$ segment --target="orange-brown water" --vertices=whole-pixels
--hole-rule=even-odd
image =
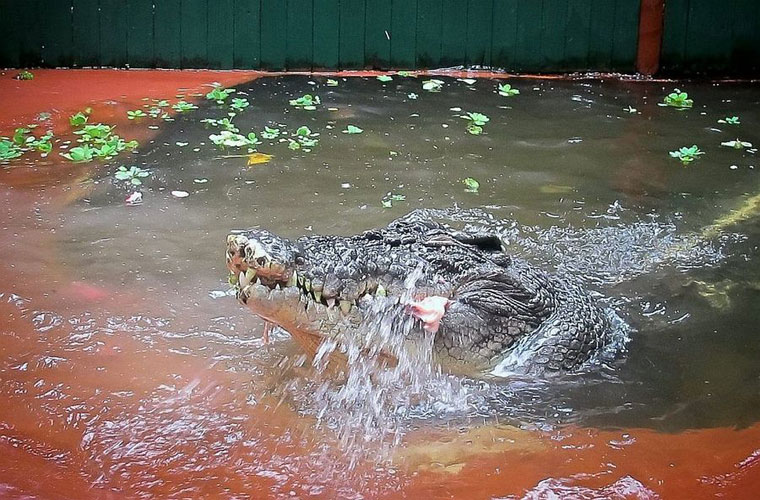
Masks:
[[[97,164],[73,165],[41,161],[2,169],[0,173],[0,473],[0,497],[12,498],[226,497],[231,498],[491,498],[495,497],[564,498],[757,498],[760,491],[760,426],[690,430],[670,434],[642,428],[600,429],[567,426],[549,431],[474,426],[464,431],[423,428],[406,436],[393,467],[362,460],[353,470],[329,431],[273,400],[263,398],[253,405],[247,400],[256,374],[225,369],[225,362],[185,354],[159,339],[150,343],[135,341],[134,328],[152,328],[182,300],[192,304],[193,298],[148,290],[136,283],[115,287],[85,281],[77,270],[59,262],[56,211],[87,194],[86,180],[99,168]],[[145,97],[161,98],[201,90],[213,80],[228,85],[251,79],[252,73],[230,72],[39,70],[32,81],[12,81],[10,72],[0,73],[0,135],[9,135],[14,127],[28,123],[40,112],[53,110],[54,130],[65,131],[69,115],[88,106],[131,138],[147,141],[151,131],[130,127],[123,110],[137,108]],[[184,327],[191,328],[194,317],[187,316]],[[113,273],[126,272],[115,261]],[[97,324],[97,329],[78,327]]]

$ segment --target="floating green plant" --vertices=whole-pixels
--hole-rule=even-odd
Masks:
[[[197,109],[199,108],[196,105],[182,100],[172,105],[172,109],[177,112],[182,113]]]
[[[682,147],[675,151],[669,152],[669,155],[680,160],[684,166],[688,165],[700,156],[704,154],[696,145],[689,147]]]
[[[139,110],[131,110],[127,111],[127,116],[129,120],[133,120],[141,118],[147,116],[145,112],[141,110],[137,109]]]
[[[272,139],[276,139],[281,133],[280,129],[278,128],[273,128],[266,126],[265,125],[264,131],[261,132],[261,136],[265,139],[272,140]]]
[[[230,94],[235,92],[235,89],[230,89],[224,88],[220,86],[215,86],[211,91],[206,94],[206,99],[215,101],[218,104],[223,104]]]
[[[468,192],[473,193],[477,193],[479,189],[480,184],[479,183],[476,179],[469,177],[465,179],[464,178],[463,182],[465,185],[465,191]]]
[[[375,78],[379,81],[383,83],[392,81],[394,79],[389,75],[379,75]]]
[[[93,160],[97,151],[89,145],[85,144],[82,146],[78,146],[71,149],[66,153],[61,153],[61,156],[71,161],[79,163],[80,162],[88,162]]]
[[[326,84],[326,85],[331,87],[335,87],[339,85],[339,83],[337,80],[333,79],[327,79]]]
[[[718,123],[725,124],[737,125],[741,123],[739,117],[737,116],[733,116],[731,117],[727,117],[718,120]]]
[[[476,112],[469,112],[464,115],[461,115],[461,118],[468,120],[468,124],[466,128],[467,132],[473,135],[480,135],[483,131],[483,127],[486,123],[490,121],[489,117],[484,114]]]
[[[444,82],[440,80],[436,79],[431,79],[429,80],[423,81],[422,86],[423,90],[431,92],[441,92]]]
[[[678,89],[674,89],[674,91],[666,96],[664,98],[662,103],[659,103],[660,106],[666,106],[678,108],[682,110],[690,108],[693,106],[693,100],[689,98],[687,93],[682,91]]]
[[[124,166],[120,166],[113,176],[120,181],[127,181],[134,186],[138,186],[142,184],[142,180],[141,179],[149,176],[151,173],[136,166],[132,166],[128,169]]]
[[[0,160],[9,160],[14,159],[20,157],[23,153],[22,149],[11,141],[6,138],[0,138]]]
[[[364,130],[360,128],[353,125],[347,125],[346,129],[342,131],[344,132],[342,133],[351,134],[361,134]]]
[[[287,138],[288,148],[292,150],[299,150],[301,149],[306,152],[310,152],[319,142],[318,138],[319,134],[318,133],[314,133],[306,126],[302,126],[297,129],[292,138]],[[280,140],[284,141],[285,139]]]
[[[34,78],[34,74],[28,70],[24,70],[20,72],[15,76],[15,79],[20,80],[33,80]]]
[[[315,110],[317,105],[321,104],[321,100],[318,96],[309,94],[304,94],[304,95],[296,99],[289,100],[289,105],[306,110]]]
[[[261,143],[253,131],[246,136],[227,130],[223,130],[218,134],[212,134],[208,137],[214,144],[220,147],[248,147],[250,151],[255,150],[255,146]]]
[[[230,106],[233,110],[238,111],[238,112],[243,110],[249,106],[250,104],[248,100],[244,98],[233,98]]]
[[[391,208],[394,201],[402,201],[406,200],[405,195],[396,193],[390,193],[389,191],[383,199],[381,199],[381,204],[383,208]]]
[[[85,124],[88,120],[88,118],[91,112],[91,108],[88,108],[83,111],[77,113],[69,117],[69,122],[72,127],[79,127]]]
[[[723,146],[732,148],[737,149],[752,148],[752,143],[745,141],[743,141],[737,138],[737,139],[729,141],[723,142],[722,141],[721,146]]]
[[[520,93],[519,89],[513,88],[510,84],[506,83],[504,84],[498,84],[498,94],[505,97],[510,97],[521,94]]]

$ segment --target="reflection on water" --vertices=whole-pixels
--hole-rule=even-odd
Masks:
[[[700,455],[702,491],[716,492],[729,483],[751,488],[760,401],[757,339],[759,274],[754,262],[759,225],[752,217],[709,237],[701,230],[757,192],[753,154],[719,147],[729,137],[716,119],[741,112],[741,139],[756,143],[759,114],[755,87],[691,85],[697,108],[683,113],[655,106],[664,89],[657,83],[517,81],[521,96],[507,100],[493,92],[496,83],[482,78],[474,86],[448,78],[441,94],[421,92],[419,80],[398,78],[384,86],[373,79],[340,79],[339,87],[325,87],[324,78],[285,77],[258,80],[237,87],[253,104],[234,120],[242,132],[278,125],[289,132],[304,124],[321,135],[313,152],[293,151],[277,140],[265,140],[258,150],[273,155],[270,163],[247,166],[245,159],[213,148],[200,118],[223,118],[225,110],[211,105],[164,125],[134,161],[153,173],[145,182],[142,205],[125,207],[126,189],[111,178],[119,162],[91,172],[92,182],[52,174],[37,184],[18,185],[1,176],[4,218],[0,249],[7,280],[0,288],[0,395],[0,446],[8,459],[0,462],[0,492],[13,496],[36,490],[47,496],[115,493],[139,497],[208,495],[352,498],[418,494],[426,497],[514,495],[540,499],[550,495],[650,497],[693,486],[695,473],[678,470],[678,461],[693,456],[695,444],[724,443],[731,469]],[[616,349],[582,372],[550,380],[453,377],[433,370],[421,345],[394,369],[377,370],[356,345],[347,347],[353,369],[340,377],[304,356],[283,331],[275,331],[268,345],[261,340],[262,323],[225,294],[224,237],[230,229],[257,225],[291,237],[312,232],[350,234],[382,225],[416,207],[457,227],[474,226],[498,233],[516,255],[584,283],[619,320]],[[696,142],[707,154],[685,169],[666,152]],[[471,110],[490,115],[482,136],[467,135],[461,114]],[[314,112],[292,109],[287,101],[308,92],[319,94],[324,104]],[[381,314],[375,331],[391,349],[398,333]],[[674,448],[680,459],[651,459],[652,449]],[[465,193],[462,178],[479,180],[480,193]],[[734,435],[724,430],[682,431],[718,427],[751,427]],[[119,124],[125,136],[148,123]],[[349,123],[363,128],[362,135],[341,134]],[[406,197],[383,209],[388,192]],[[184,200],[170,196],[172,189],[190,192]],[[624,112],[630,104],[642,114]]]

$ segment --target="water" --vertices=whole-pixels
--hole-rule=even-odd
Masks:
[[[209,105],[150,131],[151,121],[118,123],[120,135],[148,138],[131,162],[151,171],[138,207],[123,204],[130,191],[112,179],[120,159],[103,168],[63,166],[58,160],[2,171],[3,234],[0,243],[7,280],[0,290],[4,318],[0,392],[7,405],[0,413],[4,446],[19,465],[3,464],[8,491],[36,491],[25,477],[34,469],[55,479],[45,463],[77,471],[73,488],[147,495],[240,495],[376,497],[402,492],[457,493],[456,483],[487,496],[590,488],[595,491],[667,491],[642,472],[634,458],[598,458],[598,464],[615,463],[619,474],[605,480],[577,476],[583,469],[550,468],[566,452],[550,443],[570,443],[578,458],[606,442],[644,458],[652,447],[677,446],[677,438],[658,437],[694,429],[753,428],[760,415],[758,317],[757,219],[750,218],[707,238],[701,230],[757,193],[756,154],[719,147],[733,137],[760,144],[757,86],[744,84],[688,84],[696,108],[683,112],[654,105],[673,85],[640,82],[517,80],[520,96],[503,99],[488,78],[471,85],[448,78],[441,94],[422,92],[419,80],[398,78],[385,85],[371,78],[340,79],[339,87],[325,87],[325,78],[294,76],[263,79],[236,86],[253,104],[234,121],[244,133],[279,124],[290,133],[303,124],[321,135],[313,152],[292,152],[285,143],[265,140],[258,150],[275,155],[270,163],[247,167],[244,159],[213,148],[200,118],[224,116],[224,111]],[[266,346],[261,340],[262,322],[225,295],[224,237],[230,229],[260,225],[288,237],[312,233],[351,234],[379,226],[418,207],[457,227],[474,226],[498,233],[516,255],[584,283],[618,319],[615,348],[585,371],[549,381],[515,378],[462,378],[439,373],[426,362],[430,346],[399,352],[399,366],[380,371],[356,344],[346,346],[352,369],[339,378],[308,358],[279,330]],[[478,480],[497,441],[496,463],[534,452],[537,461]],[[379,313],[375,341],[394,349],[405,328]],[[707,154],[686,168],[668,156],[668,150],[697,143]],[[488,114],[483,136],[467,135],[461,114],[469,110]],[[320,95],[323,105],[313,112],[293,109],[287,101],[308,92]],[[95,106],[95,112],[120,116],[140,105],[119,100]],[[451,444],[425,459],[431,439]],[[478,194],[464,192],[466,176],[481,182]],[[716,119],[737,114],[741,126],[719,125]],[[479,452],[462,453],[456,436],[460,436]],[[365,129],[361,135],[342,134],[348,123]],[[406,197],[383,209],[389,192]],[[738,461],[753,452],[732,444]],[[172,189],[190,192],[184,200],[170,196]],[[481,428],[504,433],[482,439]],[[654,476],[671,474],[664,464]]]

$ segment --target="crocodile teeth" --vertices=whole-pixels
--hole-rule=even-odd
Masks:
[[[303,275],[297,275],[297,278],[299,285],[303,287],[305,279]]]
[[[295,286],[298,280],[298,276],[295,270],[290,277],[287,282],[285,286],[288,287]]]
[[[313,294],[316,301],[321,301],[322,293],[321,291],[314,291]]]
[[[380,284],[378,284],[375,294],[377,296],[383,296],[383,297],[387,296],[387,293],[384,287]]]
[[[306,290],[307,291],[311,291],[311,281],[307,279],[305,279],[304,283],[304,287]]]
[[[350,312],[353,304],[352,301],[346,300],[341,300],[339,304],[339,306],[341,310],[344,315],[348,315]]]
[[[327,302],[327,306],[331,308],[332,307],[334,306],[336,301],[335,298],[328,298],[326,302]]]
[[[245,273],[241,271],[239,274],[238,280],[240,288],[245,288],[250,282],[247,278],[246,273]]]

